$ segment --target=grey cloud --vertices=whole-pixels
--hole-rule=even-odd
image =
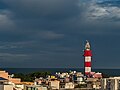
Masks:
[[[64,34],[54,33],[56,32],[50,31],[41,31],[38,35],[44,39],[57,39],[65,37],[64,36]]]
[[[0,51],[2,52],[7,50],[7,52],[18,53],[22,50],[21,49],[29,48],[32,47],[38,43],[40,42],[32,41],[19,41],[15,42],[17,41],[11,42],[6,42],[8,41],[4,42],[6,41],[1,41],[0,44]],[[17,50],[18,50],[18,51],[17,52]],[[19,50],[20,50],[20,51],[19,52]]]
[[[120,13],[120,11],[119,13],[120,7],[118,6],[110,6],[108,5],[104,6],[100,4],[98,4],[97,0],[90,0],[89,2],[85,2],[85,4],[83,5],[87,6],[79,17],[78,16],[76,21],[76,19],[72,20],[74,21],[68,22],[68,25],[71,25],[67,27],[70,27],[66,30],[72,30],[73,33],[75,29],[76,31],[76,32],[80,34],[95,35],[109,35],[113,34],[116,35],[120,35],[118,34],[119,30],[120,26],[119,27],[120,21],[120,16],[119,18]]]
[[[64,31],[62,30],[68,22],[72,20],[70,19],[73,18],[73,19],[78,17],[82,11],[81,10],[83,9],[81,9],[83,5],[82,6],[79,2],[79,0],[69,0],[69,2],[65,0],[33,0],[18,0],[20,1],[13,0],[9,1],[7,0],[2,0],[8,7],[7,9],[11,11],[14,16],[12,19],[16,24],[16,26],[15,30],[18,30],[20,32],[25,32],[24,34],[29,32],[30,31],[34,32],[35,33],[34,31],[38,30],[37,34],[39,31],[44,30],[49,31],[47,30],[58,31],[56,30],[61,29],[61,31],[58,32],[60,32]],[[33,32],[32,34],[28,34],[31,36],[32,36]]]
[[[74,1],[74,0],[67,1],[62,0],[58,1],[54,0],[48,1],[50,0],[22,0],[18,1],[14,0],[9,1],[7,0],[2,1],[4,2],[8,5],[10,10],[16,15],[15,19],[17,24],[18,28],[21,28],[21,32],[23,28],[24,31],[30,31],[30,29],[34,32],[35,30],[39,30],[37,33],[42,30],[46,30],[47,31],[51,29],[53,31],[61,29],[60,33],[61,32],[64,32],[68,30],[70,31],[68,32],[72,32],[75,30],[78,32],[84,32],[84,30],[87,30],[89,33],[90,31],[90,30],[88,31],[86,26],[84,25],[88,25],[91,29],[93,29],[93,27],[99,28],[100,26],[101,28],[108,25],[106,22],[109,21],[107,22],[111,21],[112,24],[116,24],[117,19],[119,22],[119,7],[108,7],[110,6],[103,7],[101,4],[100,6],[96,0],[90,0],[89,2],[81,1],[83,0],[78,0]],[[106,25],[103,25],[104,21],[105,21]],[[20,17],[16,17],[18,16],[20,16]],[[97,31],[95,30],[93,30],[93,31]]]
[[[0,32],[1,30],[4,31],[4,30],[12,30],[12,28],[15,28],[15,24],[14,21],[11,18],[12,17],[12,13],[9,11],[8,10],[0,10]],[[10,28],[11,28],[11,29]]]
[[[69,2],[64,0],[18,0],[20,1],[13,0],[9,1],[7,0],[3,0],[3,2],[5,2],[11,9],[11,10],[19,16],[25,18],[23,19],[28,18],[36,18],[40,17],[38,18],[42,17],[49,18],[58,19],[66,17],[65,18],[75,15],[73,16],[75,16],[80,13],[78,12],[79,8],[77,4],[79,0],[73,1],[75,0],[69,0]]]
[[[0,46],[0,49],[11,49],[15,48],[13,49],[18,48],[17,46],[13,46],[5,45],[7,46],[4,45],[2,46]]]
[[[23,62],[24,60],[28,60],[29,56],[25,54],[18,54],[14,53],[16,54],[12,53],[0,53],[0,62],[8,62],[6,63],[11,62],[11,63],[16,62]]]
[[[28,55],[22,54],[17,54],[5,53],[0,53],[0,57],[23,57]]]
[[[117,21],[120,21],[120,7],[116,5],[117,6],[110,6],[115,3],[117,2],[113,0],[111,0],[111,5],[108,4],[108,5],[103,6],[105,2],[104,0],[103,4],[96,3],[98,2],[93,0],[93,2],[89,3],[88,8],[86,11],[85,16],[85,18],[84,19],[88,21],[91,21],[96,23],[97,22],[101,22],[101,23],[105,21],[106,22],[111,22],[116,24]]]
[[[62,67],[67,66],[68,62],[68,60],[71,64],[76,63],[73,66],[77,65],[79,67],[78,63],[76,62],[79,62],[83,61],[82,56],[82,50],[84,46],[82,41],[88,39],[89,39],[94,42],[92,45],[94,49],[92,50],[96,50],[95,52],[100,54],[94,59],[99,59],[102,66],[102,60],[103,60],[107,58],[107,54],[104,58],[103,51],[99,52],[99,50],[106,49],[106,51],[111,50],[112,44],[114,43],[109,39],[114,39],[114,41],[119,38],[119,31],[120,27],[119,25],[120,11],[118,6],[104,6],[94,0],[39,0],[2,0],[7,7],[5,9],[1,9],[0,14],[0,20],[5,22],[0,22],[3,27],[7,27],[11,31],[0,31],[0,46],[1,58],[0,63],[1,61],[4,66],[8,60],[9,62],[7,65],[12,67],[12,65],[16,67],[32,67],[36,66],[40,67],[41,63],[43,63],[41,67],[45,67],[45,65],[52,67],[56,67],[59,63]],[[104,45],[108,45],[107,46],[111,45],[111,47],[106,48]],[[18,62],[21,62],[21,66],[17,66]],[[7,26],[12,26],[12,25],[16,28],[12,28]],[[107,40],[112,43],[107,44]],[[15,66],[12,64],[14,63],[9,61],[14,61]],[[46,62],[50,62],[50,61],[53,63],[47,63],[46,65]],[[114,48],[112,48],[112,53],[114,50]],[[77,61],[75,62],[74,61],[75,59]],[[94,43],[96,46],[93,45]],[[118,54],[115,55],[119,56]],[[118,46],[119,48],[119,43]]]

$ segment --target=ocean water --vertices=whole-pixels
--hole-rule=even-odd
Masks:
[[[71,71],[75,71],[82,72],[83,74],[84,70],[85,69],[75,68],[5,68],[1,69],[4,70],[8,72],[10,73],[8,74],[21,73],[25,74],[35,72],[39,72],[44,71],[42,72],[46,71],[51,72],[53,74],[57,72],[69,72],[71,69]],[[92,69],[93,72],[100,72],[106,75],[113,76],[120,76],[120,69]]]

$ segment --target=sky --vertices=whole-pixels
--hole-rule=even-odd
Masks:
[[[120,68],[120,0],[0,0],[0,67],[3,68],[7,67],[10,68],[83,68],[84,64],[84,59],[83,54],[84,46],[87,40],[90,42],[93,55],[92,58],[92,68]]]

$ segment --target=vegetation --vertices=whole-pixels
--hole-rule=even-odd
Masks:
[[[103,72],[102,77],[105,78],[109,78],[111,76],[107,74],[105,74]]]
[[[18,73],[14,74],[14,78],[21,78],[22,81],[26,81],[30,82],[34,81],[35,78],[45,77],[44,78],[48,76],[48,75],[52,75],[51,74],[50,72],[35,72],[26,74],[20,73]]]

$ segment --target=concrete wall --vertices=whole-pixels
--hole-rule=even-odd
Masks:
[[[65,85],[65,89],[73,89],[74,87],[74,85],[71,81],[70,83],[66,83]]]
[[[120,89],[120,78],[118,77],[113,78],[115,77],[111,78],[106,78],[102,79],[101,84],[102,88],[100,89],[107,89],[116,90]]]
[[[13,90],[13,86],[11,85],[4,85],[4,90]]]
[[[50,85],[52,88],[53,89],[59,89],[59,85],[60,81],[50,81]]]
[[[13,90],[13,85],[0,85],[0,90]]]
[[[15,87],[19,89],[17,90],[23,90],[24,89],[24,85],[20,84],[17,85],[16,83]]]
[[[0,90],[4,90],[4,86],[2,85],[0,85]]]

